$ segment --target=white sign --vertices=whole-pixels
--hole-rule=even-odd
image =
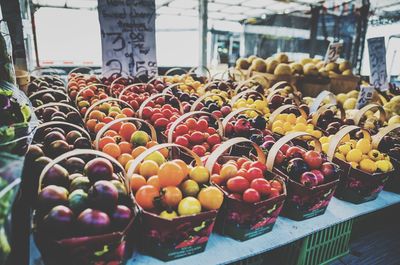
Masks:
[[[369,63],[370,61],[370,82],[375,88],[381,90],[379,91],[384,91],[388,90],[388,84],[386,60],[386,54],[385,41],[384,37],[374,38],[368,39]]]
[[[131,75],[135,75],[139,73],[146,74],[153,76],[157,74],[156,48],[155,31],[155,16],[156,18],[155,0],[98,0],[98,11],[101,30],[103,74],[108,75],[117,72],[128,73]]]
[[[359,109],[370,103],[371,99],[372,99],[375,92],[375,88],[372,86],[361,86],[360,88],[360,92],[357,101],[356,108]]]
[[[325,63],[334,62],[338,59],[341,53],[343,45],[343,43],[330,43],[328,47],[328,49],[325,58]]]

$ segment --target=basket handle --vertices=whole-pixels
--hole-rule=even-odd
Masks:
[[[78,103],[78,98],[83,92],[84,91],[85,91],[91,88],[92,87],[104,87],[106,90],[108,87],[109,86],[102,84],[91,84],[87,86],[78,91],[78,92],[75,98],[75,104],[77,107]]]
[[[377,134],[372,136],[372,147],[376,149],[377,149],[381,141],[384,137],[385,136],[392,131],[397,129],[400,128],[400,124],[394,124],[381,128]]]
[[[104,103],[109,102],[117,102],[121,104],[121,105],[125,105],[126,107],[131,109],[133,110],[131,106],[126,102],[119,99],[113,98],[105,98],[107,99],[100,100],[96,102],[88,108],[84,116],[84,122],[86,122],[88,118],[90,112],[94,110],[94,108]]]
[[[205,167],[211,172],[214,165],[218,160],[219,157],[231,147],[237,144],[242,143],[247,143],[252,145],[256,151],[258,160],[259,161],[264,164],[265,164],[266,158],[264,153],[260,147],[258,145],[251,141],[243,137],[237,137],[228,140],[224,142],[211,153],[208,158]]]
[[[373,103],[365,106],[358,111],[355,116],[354,119],[356,125],[359,125],[361,119],[368,110],[375,109],[375,108],[379,110],[379,115],[380,113],[379,119],[382,123],[386,121],[386,113],[384,109],[381,105]]]
[[[125,93],[127,91],[131,88],[135,86],[147,85],[147,83],[137,83],[129,85],[122,89],[118,97],[118,99],[122,99],[121,98]]]
[[[108,123],[100,129],[98,133],[96,134],[95,143],[95,149],[98,150],[99,148],[99,143],[100,139],[107,130],[111,128],[110,127],[119,122],[129,122],[131,121],[140,123],[141,125],[144,124],[148,127],[151,133],[151,138],[153,141],[157,141],[157,135],[154,127],[149,123],[148,122],[138,118],[130,117],[124,117],[126,118],[122,118],[116,119]]]
[[[129,81],[130,76],[121,76],[117,78],[110,84],[109,88],[110,90],[110,96],[111,94],[114,98],[116,96],[113,94],[113,90],[111,89],[115,86],[113,85],[116,85],[118,81],[124,79],[128,79]]]
[[[201,96],[195,101],[193,103],[190,110],[191,112],[196,110],[197,106],[205,99],[209,97],[216,96],[220,98],[222,100],[226,102],[226,98],[219,94],[210,92],[207,92],[207,93]]]
[[[155,94],[149,97],[144,101],[142,103],[139,108],[137,113],[139,118],[142,118],[143,111],[145,107],[146,107],[148,103],[154,100],[159,97],[166,96],[172,98],[176,98],[174,95],[162,92],[163,93]],[[180,113],[183,113],[183,108],[181,103],[177,98],[177,100],[179,104],[179,109]]]
[[[30,101],[31,100],[35,97],[39,95],[47,93],[54,94],[58,94],[64,96],[66,100],[69,100],[69,97],[64,93],[58,90],[51,89],[47,89],[45,90],[41,90],[36,92],[32,94],[28,97]]]
[[[235,95],[231,100],[230,104],[233,108],[234,103],[240,99],[242,97],[249,94],[252,94],[260,96],[262,99],[263,100],[265,101],[266,99],[264,95],[254,90],[250,89],[241,92]]]
[[[192,151],[190,149],[180,145],[172,143],[166,143],[162,144],[156,145],[146,150],[134,159],[129,168],[127,172],[127,176],[131,176],[135,171],[137,167],[143,160],[145,158],[152,153],[156,151],[160,150],[164,148],[171,148],[173,147],[182,149],[193,157],[195,162],[197,166],[199,166],[203,165],[203,164],[199,156]]]
[[[100,151],[87,149],[76,149],[63,154],[57,157],[44,167],[39,177],[38,194],[41,190],[41,189],[43,178],[49,169],[60,162],[64,160],[73,156],[84,155],[94,155],[105,158],[109,160],[120,169],[124,176],[124,180],[125,188],[126,186],[128,193],[130,190],[128,181],[126,177],[126,172],[124,168],[116,159],[105,153]]]
[[[167,134],[168,142],[168,143],[172,143],[173,141],[173,133],[178,125],[185,120],[193,116],[198,115],[206,115],[214,118],[216,121],[218,125],[218,127],[217,131],[220,136],[223,137],[224,133],[223,127],[222,123],[219,118],[212,114],[208,112],[202,111],[193,111],[184,114],[176,119],[171,125],[168,131],[168,136]]]
[[[271,92],[278,89],[282,89],[286,87],[286,86],[290,86],[293,90],[294,91],[298,91],[298,89],[297,88],[286,81],[280,81],[276,83],[269,89]]]
[[[234,94],[238,94],[240,90],[244,86],[253,82],[254,81],[258,82],[262,85],[266,86],[264,85],[266,84],[261,84],[263,82],[269,82],[268,78],[264,76],[259,75],[255,75],[245,80],[241,83],[235,88]],[[259,81],[262,80],[261,82]]]
[[[171,89],[175,87],[177,87],[181,85],[186,85],[185,83],[181,82],[177,83],[175,83],[168,86],[164,88],[162,92],[160,93],[164,93],[171,92],[172,95]]]
[[[279,93],[284,91],[284,88],[280,88],[276,89],[270,92],[267,97],[267,101],[270,102],[272,97],[277,94],[279,94]],[[300,97],[295,93],[291,93],[293,94],[289,94],[293,96],[293,100],[294,100],[296,105],[300,105],[301,101]],[[294,92],[296,92],[295,90]]]
[[[292,140],[299,137],[303,137],[306,136],[312,138],[315,143],[315,151],[320,152],[322,151],[322,147],[320,141],[315,137],[308,133],[304,132],[294,132],[284,136],[281,138],[273,145],[268,153],[266,165],[268,170],[272,171],[274,166],[275,160],[276,157],[278,153],[282,146],[286,144]]]
[[[183,72],[183,74],[187,74],[187,71],[182,68],[176,67],[174,68],[172,68],[165,72],[165,76],[169,76],[171,73],[179,71]]]
[[[222,120],[222,124],[224,128],[225,128],[228,123],[231,119],[237,115],[246,111],[254,111],[258,113],[259,115],[263,115],[263,113],[256,109],[252,108],[248,108],[244,107],[246,108],[240,108],[235,110],[230,113]]]
[[[365,139],[371,139],[371,137],[368,131],[357,126],[351,125],[352,126],[347,126],[342,129],[335,134],[330,141],[328,150],[327,155],[327,159],[332,162],[334,157],[335,152],[342,139],[348,134],[354,131],[358,130],[362,130]]]
[[[321,106],[312,116],[312,123],[315,127],[317,124],[319,119],[324,112],[325,111],[334,107],[338,107],[337,108],[340,112],[340,118],[341,120],[345,119],[346,115],[345,110],[340,106],[342,105],[332,104],[328,104]]]
[[[195,71],[198,69],[202,69],[206,70],[207,74],[208,75],[207,80],[211,80],[211,73],[209,69],[205,66],[194,66],[196,67],[192,67],[187,73],[188,76],[192,75],[190,74],[195,74]]]
[[[91,68],[89,67],[78,67],[76,68],[75,68],[71,70],[70,71],[68,74],[68,76],[72,74],[72,73],[76,73],[80,74],[82,73],[78,73],[78,70],[89,70],[90,75],[91,74],[95,71]]]
[[[336,98],[334,94],[332,92],[324,90],[325,91],[320,92],[316,98],[315,99],[313,103],[310,108],[310,113],[318,112],[317,111],[321,104],[326,97],[329,97],[330,101],[330,103],[335,104],[337,104]]]
[[[64,126],[71,127],[79,131],[84,134],[91,142],[91,138],[90,135],[86,130],[79,126],[71,123],[59,121],[51,121],[49,122],[43,123],[38,126],[37,129],[40,129],[45,128],[51,126],[63,125]]]
[[[295,105],[287,104],[281,106],[271,113],[270,117],[269,118],[269,126],[267,127],[271,128],[274,121],[275,121],[279,114],[283,113],[284,111],[289,109],[291,108],[295,108],[300,111],[301,115],[302,116],[306,119],[307,119],[307,115],[302,109]]]

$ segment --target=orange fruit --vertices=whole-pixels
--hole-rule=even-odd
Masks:
[[[117,135],[118,135],[116,131],[112,130],[108,130],[102,135],[105,136],[109,136],[113,137]]]
[[[134,111],[130,108],[124,108],[121,110],[122,114],[126,115],[128,117],[133,117],[134,115]]]
[[[128,117],[124,114],[121,113],[117,115],[116,114],[115,119],[125,118]]]
[[[122,125],[122,122],[118,122],[114,124],[109,128],[115,131],[119,131]],[[115,119],[118,119],[116,116]]]
[[[159,150],[158,151],[166,158],[168,158],[169,154],[169,150],[167,148],[163,148]]]
[[[149,148],[158,144],[156,141],[150,140],[152,141],[147,142],[146,147]]]
[[[224,179],[218,174],[213,174],[212,176],[211,174],[210,181],[210,182],[214,183],[218,185],[221,185],[223,183]]]
[[[203,166],[195,166],[190,170],[189,177],[193,180],[200,184],[207,183],[209,180],[210,175],[209,174],[208,169]]]
[[[137,157],[142,153],[147,150],[147,148],[143,146],[139,146],[135,148],[134,148],[131,154],[133,158],[136,158]]]
[[[108,114],[108,116],[112,117],[116,117],[119,113],[115,111],[110,111]]]
[[[111,143],[115,143],[115,141],[113,137],[109,136],[104,136],[106,137],[101,138],[98,143],[98,146],[99,150],[102,150],[106,144]]]
[[[104,127],[105,125],[105,123],[104,122],[100,122],[96,124],[94,128],[94,132],[97,133],[101,130],[100,129]]]
[[[107,124],[108,123],[109,123],[114,120],[112,117],[109,117],[107,116],[103,118],[102,121],[103,122]]]
[[[147,179],[147,184],[150,185],[151,185],[155,187],[159,190],[160,188],[159,177],[156,175],[154,175]]]
[[[150,160],[145,160],[147,161],[144,161],[140,164],[139,173],[146,178],[150,177],[157,174],[159,169],[159,168],[158,164],[154,161]]]
[[[142,176],[138,174],[134,174],[129,178],[130,186],[132,191],[135,192],[141,187],[147,184],[146,181],[146,179]]]
[[[93,119],[89,119],[86,123],[86,127],[90,130],[88,131],[94,131],[95,129],[96,124],[97,126],[97,120]]]
[[[187,124],[188,128],[192,130],[196,128],[197,126],[197,121],[193,118],[188,118],[186,121],[186,126]]]
[[[126,153],[121,154],[118,158],[118,162],[123,166],[125,166],[130,160],[134,160],[133,159],[131,155]]]
[[[154,201],[159,195],[159,190],[156,188],[150,185],[145,185],[140,187],[137,191],[135,195],[136,202],[137,202],[139,206],[146,210],[149,210],[154,208]]]
[[[217,187],[209,186],[209,187],[201,189],[198,195],[198,200],[200,201],[202,208],[209,210],[216,210],[220,208],[223,202],[223,194]]]
[[[181,201],[183,196],[181,190],[178,188],[174,186],[166,186],[168,187],[164,187],[161,191],[162,197],[162,201],[165,206],[174,208],[178,206],[179,202]]]
[[[188,175],[190,170],[189,169],[186,163],[187,162],[182,161],[184,160],[178,159],[174,159],[176,160],[171,161],[176,163],[180,166],[184,176],[184,178]]]
[[[118,145],[120,148],[122,154],[126,153],[129,154],[132,152],[132,147],[130,143],[125,141],[121,141]]]
[[[177,186],[181,183],[184,178],[184,175],[181,168],[177,163],[173,162],[165,162],[159,167],[158,174],[160,182],[160,186],[162,187],[173,186]]]
[[[115,158],[117,158],[121,155],[121,151],[118,145],[119,144],[113,143],[107,143],[102,150],[105,153]]]
[[[129,141],[130,141],[132,135],[137,129],[135,125],[133,123],[127,122],[122,124],[119,130],[119,133],[124,140]]]
[[[88,118],[89,116],[89,120],[90,119],[102,120],[105,116],[106,115],[102,112],[98,110],[92,110],[94,111],[90,112]]]

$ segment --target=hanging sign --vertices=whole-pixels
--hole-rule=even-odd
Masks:
[[[360,92],[357,100],[356,109],[360,109],[371,102],[372,99],[375,92],[375,88],[372,86],[365,86],[361,85],[360,90]]]
[[[370,64],[370,82],[377,90],[384,91],[388,90],[388,81],[386,61],[386,52],[385,41],[384,37],[378,37],[376,38],[372,38],[368,39],[369,62]]]
[[[111,74],[117,72],[127,73],[131,75],[135,75],[139,73],[153,76],[157,74],[156,48],[155,31],[155,16],[156,18],[155,0],[98,0],[98,11],[101,31],[102,53],[102,68],[103,74]]]
[[[325,58],[325,63],[335,62],[339,57],[341,53],[343,45],[343,43],[333,43],[331,42],[328,47]]]

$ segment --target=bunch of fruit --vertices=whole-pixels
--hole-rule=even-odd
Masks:
[[[93,105],[91,110],[85,114],[85,125],[89,132],[92,133],[97,134],[101,128],[105,126],[105,124],[111,122],[116,119],[129,117],[133,117],[135,113],[130,107],[121,107],[123,102],[121,102],[115,99],[111,99],[107,101],[98,102]],[[119,125],[117,124],[114,126],[116,127]]]
[[[354,125],[354,120],[350,118],[337,117],[337,113],[341,111],[336,107],[332,108],[328,108],[322,107],[324,109],[320,109],[315,113],[312,115],[318,115],[315,117],[310,117],[316,119],[316,127],[317,127],[325,131],[328,135],[332,135],[337,133],[344,125]],[[343,113],[338,114],[341,115],[345,113]]]
[[[39,77],[41,78],[36,78],[32,77],[32,79],[27,88],[27,94],[28,96],[32,95],[32,94],[42,90],[54,90],[58,91],[65,92],[65,89],[64,84],[62,80],[56,76],[53,76],[48,75],[44,76]]]
[[[156,159],[159,155],[156,147],[139,156],[137,161],[142,161],[136,165],[134,161],[130,168],[135,167],[135,173],[130,176],[130,182],[131,188],[134,193],[135,200],[138,205],[145,210],[158,215],[162,218],[171,219],[181,216],[194,215],[203,211],[217,210],[221,207],[223,200],[223,194],[218,188],[211,186],[205,186],[210,181],[210,173],[201,163],[200,159],[197,157],[195,166],[187,165],[184,161],[177,159],[170,161]]]
[[[257,72],[266,73],[277,75],[292,75],[291,65],[289,65],[289,60],[287,55],[283,53],[277,53],[274,57],[270,57],[266,59],[259,58],[253,55],[248,58],[239,58],[236,62],[236,68],[243,70],[248,70]]]
[[[191,111],[202,111],[210,113],[217,117],[221,118],[225,117],[230,113],[232,112],[232,109],[227,99],[227,93],[223,91],[219,91],[221,92],[217,94],[215,94],[212,92],[204,95],[210,95],[206,97],[200,102],[197,101],[201,99],[200,98],[194,102],[197,105],[191,104],[187,104],[183,103],[183,108],[184,106],[185,113]]]
[[[341,160],[349,163],[352,167],[360,170],[367,173],[372,174],[377,172],[381,172],[385,173],[393,170],[393,166],[390,160],[389,156],[373,148],[372,145],[371,140],[366,138],[362,138],[358,140],[350,139],[350,135],[347,135],[341,142],[337,147],[335,153],[335,157]]]
[[[193,112],[185,114],[176,122],[168,124],[165,133],[168,138],[168,142],[175,143],[188,148],[201,157],[207,155],[220,145],[222,138],[222,125],[218,121],[218,117],[204,115],[207,113],[201,112]],[[203,115],[202,116],[197,119],[193,118],[194,115]]]
[[[266,174],[266,166],[259,161],[253,162],[247,158],[243,157],[236,160],[229,160],[222,165],[218,163],[214,164],[213,170],[211,178],[211,182],[218,185],[227,193],[230,198],[243,201],[249,203],[255,203],[276,197],[283,193],[283,183],[276,179],[268,180],[265,178]]]
[[[100,80],[102,84],[109,86],[111,93],[113,92],[114,88],[118,88],[118,86],[114,87],[114,85],[121,85],[126,86],[134,83],[135,82],[135,78],[128,76],[122,75],[122,73],[115,73],[108,76],[104,76],[100,77]]]
[[[285,87],[287,88],[277,90],[275,93],[268,96],[268,107],[270,111],[274,111],[283,105],[296,105],[296,97],[299,97],[293,93],[295,92],[289,90],[294,90],[289,86]],[[310,112],[308,106],[302,104],[298,107],[301,107],[306,113]]]
[[[355,109],[356,108],[357,100],[359,95],[359,91],[353,90],[352,90],[347,93],[339,93],[336,97],[337,102],[341,104],[346,111]],[[348,114],[347,112],[346,114]]]
[[[73,107],[67,104],[63,103],[48,103],[50,104],[41,105],[35,109],[35,113],[39,120],[45,122],[56,121],[67,122],[78,125],[82,126],[83,122],[81,116],[77,110]]]
[[[151,97],[145,102],[141,105],[137,115],[141,118],[149,122],[159,131],[164,131],[170,123],[175,121],[182,113],[181,104],[177,99],[177,98],[169,94],[156,94]]]
[[[82,116],[83,115],[85,115],[90,106],[101,100],[107,99],[108,97],[107,86],[100,84],[93,84],[81,89],[74,97],[70,96],[73,91],[70,90],[69,95],[70,97],[75,99],[75,103]]]
[[[183,75],[179,75],[167,76],[164,77],[164,82],[169,85],[179,83],[181,83],[179,87],[182,92],[189,94],[204,94],[205,91],[202,90],[203,83],[198,80],[195,80],[192,75],[184,74]]]
[[[88,236],[99,235],[116,231],[123,231],[133,218],[133,213],[130,207],[129,192],[124,184],[124,171],[118,164],[114,164],[102,156],[100,152],[96,153],[99,157],[89,159],[87,155],[89,151],[82,151],[78,152],[74,151],[63,155],[64,159],[59,158],[45,167],[40,177],[41,181],[40,191],[37,197],[36,207],[36,221],[38,232],[52,239],[60,239],[79,236]],[[69,160],[80,161],[72,167],[65,166]],[[85,154],[81,158],[77,156]]]
[[[270,120],[270,127],[272,132],[280,135],[284,135],[288,134],[292,132],[306,132],[317,138],[322,138],[322,132],[314,127],[314,125],[308,122],[304,114],[301,113],[298,108],[286,104],[288,113],[281,113],[274,115],[274,120]]]
[[[257,110],[263,114],[265,119],[268,119],[270,115],[270,110],[268,107],[268,103],[264,97],[256,92],[252,94],[248,93],[244,95],[244,97],[239,98],[236,100],[232,100],[231,102],[232,110],[234,110],[244,108],[255,109],[253,110],[249,110],[244,113],[248,118],[254,118],[260,115],[254,110]]]
[[[73,73],[69,74],[68,79],[67,89],[69,97],[73,100],[75,100],[77,93],[81,90],[90,85],[97,84],[101,84],[100,80],[94,75],[85,75],[77,73]]]
[[[161,81],[156,80],[149,84],[143,83],[133,84],[125,87],[119,84],[117,89],[114,89],[113,94],[117,96],[120,99],[128,103],[135,111],[139,109],[140,105],[150,96],[154,94],[161,93],[166,87]],[[116,83],[113,87],[117,87]]]
[[[47,90],[41,90],[30,95],[29,98],[32,104],[32,106],[36,107],[40,106],[44,104],[51,103],[59,102],[62,103],[69,104],[69,99],[65,91],[61,90],[53,90],[49,89]]]
[[[319,71],[328,74],[328,76],[333,77],[338,75],[347,76],[353,76],[352,68],[350,63],[346,60],[340,60],[342,61],[338,63],[336,62],[332,62],[325,64],[320,63],[316,65],[319,67]]]
[[[391,116],[395,117],[396,123],[399,123],[400,121],[399,114],[400,116],[400,95],[398,95],[393,97],[388,101],[390,102],[385,103],[384,106],[383,106],[388,115]]]

